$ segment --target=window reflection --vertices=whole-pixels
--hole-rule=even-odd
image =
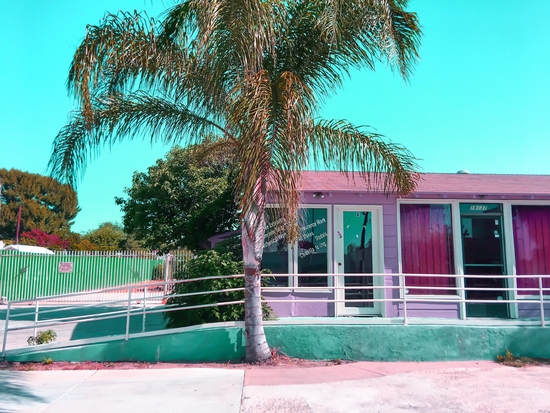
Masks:
[[[266,228],[262,264],[262,269],[270,271],[273,276],[267,276],[266,281],[269,286],[280,287],[289,287],[289,276],[277,276],[277,274],[291,274],[294,268],[298,274],[312,274],[312,276],[298,276],[298,286],[317,287],[324,287],[328,285],[327,276],[314,276],[318,274],[328,274],[328,212],[326,208],[305,208],[301,210],[300,232],[296,247],[296,252],[293,256],[293,261],[289,266],[289,253],[290,249],[283,228],[283,223],[276,221],[272,210],[266,211]]]
[[[328,248],[328,244],[327,208],[308,208],[303,210],[303,219],[300,228],[300,237],[298,243],[298,274],[324,274],[328,273],[328,258],[327,254]],[[298,285],[312,287],[327,287],[327,276],[313,276],[311,277],[298,277]]]
[[[454,274],[454,260],[453,239],[451,215],[451,204],[401,204],[400,208],[401,222],[401,242],[402,272],[408,274]],[[429,287],[456,287],[456,278],[407,276],[405,281],[407,286],[416,287],[427,287],[425,288],[411,288],[410,293],[415,295],[428,294],[438,295],[455,294],[454,290],[443,290],[433,289]]]
[[[289,251],[283,224],[282,220],[275,220],[273,210],[266,210],[266,229],[264,239],[264,245],[262,263],[262,270],[268,270],[274,276],[266,276],[265,281],[269,286],[278,287],[289,287],[289,276],[276,276],[276,274],[289,274],[288,255]]]
[[[513,236],[516,266],[516,273],[519,275],[541,275],[550,274],[550,206],[534,205],[516,205],[512,207],[513,225]],[[522,289],[517,293],[521,295],[539,295],[539,277],[531,278],[517,278],[517,286]],[[550,288],[550,278],[542,278],[542,287],[546,289]],[[550,290],[545,290],[543,294],[550,294]]]

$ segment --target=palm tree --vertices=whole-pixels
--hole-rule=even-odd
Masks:
[[[265,360],[271,356],[263,330],[260,300],[260,274],[265,228],[266,201],[279,203],[278,213],[290,243],[297,240],[301,171],[307,166],[319,168],[330,165],[345,173],[354,169],[367,185],[376,184],[388,192],[407,193],[414,190],[417,178],[414,159],[405,148],[384,141],[381,136],[353,126],[345,121],[324,121],[316,118],[322,102],[338,89],[351,69],[373,68],[378,61],[388,62],[406,80],[417,59],[420,31],[416,15],[405,11],[407,0],[188,0],[169,8],[158,21],[141,12],[108,14],[98,26],[88,26],[86,36],[75,53],[69,72],[68,89],[81,106],[55,139],[49,166],[52,175],[74,185],[90,156],[106,145],[148,133],[152,142],[194,143],[213,135],[225,145],[231,145],[240,166],[235,192],[242,210],[242,241],[245,269],[245,306],[246,358],[250,361]]]

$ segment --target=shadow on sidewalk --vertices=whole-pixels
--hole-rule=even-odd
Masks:
[[[0,375],[0,399],[2,402],[0,406],[0,413],[8,413],[17,411],[14,406],[24,406],[33,403],[40,403],[45,402],[45,399],[35,394],[29,386],[24,376],[21,372],[11,371],[3,371]],[[15,408],[5,407],[12,405]]]

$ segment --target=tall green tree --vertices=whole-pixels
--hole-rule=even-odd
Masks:
[[[15,240],[17,231],[18,211],[21,206],[21,216],[20,233],[37,229],[41,230],[48,234],[55,234],[59,232],[69,231],[79,210],[76,193],[70,185],[64,184],[53,178],[14,169],[8,170],[0,167],[0,183],[2,187],[0,202],[0,240]]]
[[[82,236],[82,241],[87,241],[88,245],[95,246],[95,249],[103,251],[111,251],[131,249],[138,249],[141,245],[133,240],[133,238],[127,235],[121,226],[115,223],[106,222],[99,225],[97,229],[88,232]]]
[[[194,145],[187,148],[175,147],[168,152],[165,159],[160,159],[144,173],[134,173],[131,187],[124,190],[128,198],[119,197],[115,199],[123,213],[124,230],[143,242],[145,247],[164,251],[181,247],[193,250],[209,248],[207,239],[214,234],[237,229],[239,223],[236,203],[233,191],[235,183],[234,155],[218,141]]]
[[[415,161],[404,148],[384,141],[380,136],[341,120],[328,121],[317,118],[322,102],[338,89],[352,69],[373,69],[378,61],[387,62],[406,79],[415,63],[421,31],[415,13],[406,12],[407,0],[189,0],[173,6],[158,21],[140,13],[109,14],[98,26],[88,26],[86,37],[75,53],[69,74],[68,87],[81,107],[55,139],[50,165],[52,175],[73,183],[89,158],[102,147],[124,138],[131,139],[146,133],[154,141],[192,143],[210,136],[224,140],[234,152],[239,166],[235,191],[240,205],[246,294],[245,305],[246,359],[252,361],[271,357],[263,332],[260,290],[260,268],[262,259],[266,202],[276,202],[289,241],[294,242],[298,235],[301,172],[312,158],[315,167],[335,166],[343,172],[353,170],[364,179],[366,185],[376,184],[388,192],[408,193],[416,187]]]

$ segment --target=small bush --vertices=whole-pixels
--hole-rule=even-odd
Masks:
[[[41,332],[38,332],[36,336],[30,336],[27,341],[27,342],[29,346],[35,345],[46,344],[55,341],[57,337],[57,334],[52,329]]]
[[[184,270],[174,274],[174,279],[181,280],[199,278],[210,276],[234,275],[243,273],[243,263],[234,259],[231,253],[220,254],[216,251],[211,250],[203,253],[186,264]],[[168,328],[182,327],[207,323],[244,320],[244,304],[225,305],[177,311],[165,312],[164,316]],[[195,293],[245,287],[243,278],[232,278],[230,279],[208,279],[199,281],[177,284],[171,295]],[[170,306],[191,306],[211,304],[244,300],[244,291],[232,291],[222,293],[202,294],[180,297],[170,297],[166,303]],[[264,304],[263,309],[264,319],[271,318],[272,311],[270,307]]]
[[[164,279],[164,264],[162,263],[155,265],[154,269],[153,267],[152,280],[155,281],[163,281]]]
[[[522,367],[530,365],[550,365],[550,359],[540,358],[520,357],[516,356],[506,349],[505,355],[497,355],[497,362],[504,365],[512,367]]]
[[[213,249],[214,250],[221,254],[224,254],[228,252],[232,253],[236,261],[240,261],[243,259],[242,240],[241,235],[236,235],[232,237],[218,243]]]

